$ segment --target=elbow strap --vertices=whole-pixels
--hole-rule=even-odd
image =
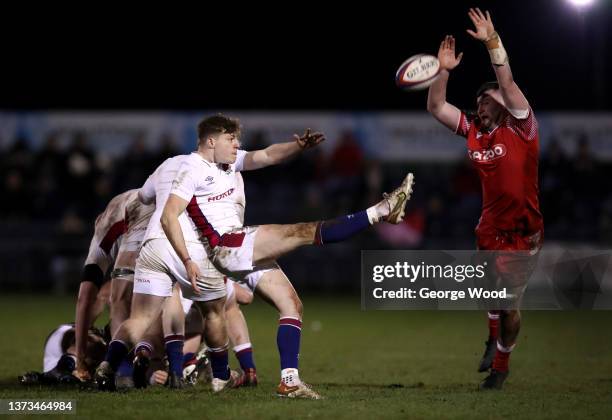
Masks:
[[[100,289],[105,282],[104,274],[101,269],[97,264],[88,264],[84,267],[81,278],[81,282],[91,282]]]

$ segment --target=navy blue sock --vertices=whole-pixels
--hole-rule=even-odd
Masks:
[[[137,356],[143,356],[149,358],[150,358],[153,352],[153,345],[147,341],[140,341],[136,346],[134,352],[136,357]]]
[[[116,372],[122,360],[128,355],[128,349],[125,343],[119,340],[113,340],[110,344],[105,359],[110,365],[113,370]]]
[[[64,353],[59,360],[55,368],[61,371],[69,372],[71,373],[75,370],[76,364],[75,360],[75,356],[72,355],[67,353]]]
[[[253,359],[253,354],[251,345],[248,343],[240,347],[245,347],[235,352],[236,357],[238,360],[243,371],[245,371],[248,369],[255,369],[255,365]]]
[[[369,218],[365,210],[354,214],[351,214],[334,219],[320,222],[317,228],[315,236],[314,244],[320,245],[342,241],[347,239],[370,226]]]
[[[277,333],[277,342],[281,364],[281,369],[293,368],[298,369],[298,363],[301,334],[301,321],[293,318],[281,318],[279,321],[279,325]]]
[[[227,348],[223,348],[213,349],[214,348],[209,349],[209,353],[213,375],[214,378],[218,378],[224,380],[228,380],[230,376],[229,364],[228,359],[228,353]]]
[[[117,375],[120,376],[127,377],[131,377],[133,373],[133,362],[134,356],[132,352],[130,352],[121,362],[117,370]]]
[[[170,335],[165,337],[165,344],[166,354],[168,359],[169,365],[169,371],[176,373],[180,377],[182,377],[183,367],[183,355],[184,335]]]
[[[191,352],[190,352],[183,354],[183,366],[184,366],[188,363],[195,358],[195,353]]]

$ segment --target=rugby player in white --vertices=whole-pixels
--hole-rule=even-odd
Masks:
[[[116,254],[117,258],[113,272],[113,294],[118,304],[111,312],[114,333],[130,313],[130,303],[132,295],[132,285],[135,261],[145,235],[145,231],[154,209],[155,190],[153,188],[153,181],[158,179],[162,170],[161,166],[149,180],[139,198],[138,190],[129,191],[118,196],[110,202],[105,212],[96,221],[96,232],[90,250],[86,272],[96,272],[103,280],[103,272],[113,261]],[[135,349],[136,358],[132,381],[131,358],[125,356],[121,365],[114,369],[119,371],[116,380],[108,384],[111,389],[116,386],[124,388],[146,386],[145,376],[148,366],[148,358],[153,352],[153,343],[157,341],[157,335],[163,333],[169,360],[176,373],[170,376],[170,386],[181,387],[183,358],[182,347],[184,324],[184,316],[177,296],[172,302],[166,302],[162,319],[156,321],[146,333],[138,334]],[[253,371],[243,370],[250,374],[251,382],[256,381],[254,366],[252,362],[250,343],[240,342],[235,350],[241,363]],[[83,304],[83,292],[80,299],[81,304],[77,312],[77,325],[92,324],[91,305]],[[175,165],[180,158],[166,160],[164,168],[169,171],[168,180],[169,185],[175,175]],[[157,231],[154,225],[146,238],[164,235],[157,221]],[[248,337],[247,327],[236,321],[231,321],[238,323],[232,327]],[[83,368],[79,377],[83,380],[87,379],[87,371]],[[93,284],[82,284],[81,290],[89,291]],[[148,205],[141,204],[143,198],[147,200]],[[218,272],[214,271],[214,275],[222,277]],[[88,322],[80,321],[87,316]],[[155,220],[159,220],[160,209]],[[111,252],[104,252],[108,248],[112,248]],[[130,281],[119,281],[121,278]],[[162,321],[164,325],[157,325]]]
[[[166,317],[163,328],[166,341],[166,350],[170,366],[170,386],[182,388],[182,363],[184,336],[184,313],[173,309],[174,305],[167,298],[172,296],[174,281],[178,282],[184,297],[197,301],[206,319],[206,341],[212,348],[223,347],[227,341],[224,324],[223,309],[226,292],[224,275],[218,272],[209,260],[201,241],[195,236],[188,242],[191,254],[200,265],[200,270],[206,275],[201,279],[200,286],[204,293],[200,294],[192,289],[184,266],[170,245],[160,224],[161,214],[179,167],[188,156],[181,155],[165,160],[148,179],[139,192],[140,200],[145,203],[156,203],[158,206],[149,223],[136,264],[134,288],[130,318],[124,322],[113,336],[105,363],[101,364],[96,374],[96,381],[101,389],[114,389],[114,375],[121,361],[127,354],[131,344],[136,344],[135,351],[138,360],[146,358],[151,349],[140,341],[144,336],[146,331],[162,312],[171,311],[174,316]],[[225,362],[225,367],[217,369],[217,380],[212,382],[220,391],[228,382],[227,378],[218,379],[225,375],[227,367]],[[185,218],[185,229],[192,229]]]
[[[281,316],[277,339],[281,361],[281,382],[277,390],[279,396],[291,397],[320,398],[318,394],[301,382],[297,369],[301,330],[302,305],[289,281],[276,264],[275,259],[301,246],[316,244],[321,245],[344,240],[373,224],[382,221],[397,223],[401,221],[412,190],[413,176],[408,174],[400,187],[385,197],[382,201],[366,210],[329,221],[283,225],[269,225],[242,227],[241,208],[236,198],[237,182],[236,172],[258,169],[285,161],[305,149],[318,145],[325,138],[319,133],[311,134],[309,129],[303,136],[295,135],[294,141],[272,145],[264,149],[251,152],[239,150],[240,127],[237,120],[219,115],[204,119],[198,126],[198,150],[183,161],[179,167],[162,214],[161,224],[179,259],[183,264],[189,280],[197,293],[204,284],[201,279],[208,277],[198,263],[199,253],[194,254],[189,246],[195,239],[202,241],[215,268],[238,281],[257,283],[257,291],[277,307]],[[216,350],[223,354],[226,343]]]
[[[324,140],[322,134],[309,132],[291,142],[276,144],[254,152],[238,151],[239,123],[235,120],[221,116],[204,119],[198,126],[198,150],[187,157],[178,156],[170,159],[160,166],[141,189],[141,198],[148,203],[155,192],[157,208],[145,236],[145,243],[137,262],[131,318],[121,326],[109,348],[106,362],[97,371],[98,383],[103,383],[113,376],[118,362],[127,352],[127,343],[136,341],[159,314],[166,298],[172,295],[172,280],[178,280],[186,297],[198,301],[207,319],[206,341],[211,345],[211,362],[213,369],[213,391],[220,391],[231,381],[227,360],[227,336],[223,311],[224,297],[223,276],[217,269],[239,280],[247,281],[250,275],[261,275],[270,270],[267,282],[290,300],[285,310],[281,299],[275,299],[281,312],[285,311],[294,315],[281,318],[277,339],[281,356],[282,380],[277,392],[281,396],[319,398],[317,394],[300,381],[297,370],[301,323],[301,304],[288,280],[277,268],[274,259],[302,245],[331,243],[346,239],[372,224],[383,220],[393,223],[401,222],[411,191],[413,176],[409,174],[400,187],[376,205],[364,211],[329,221],[288,225],[270,225],[242,228],[241,209],[236,200],[237,181],[236,172],[260,168],[281,162]],[[160,230],[158,213],[163,208]]]
[[[110,266],[114,266],[111,275],[111,298],[110,303],[111,335],[115,332],[119,326],[129,315],[135,262],[147,225],[155,207],[142,204],[138,197],[138,190],[134,189],[118,195],[111,200],[105,209],[96,219],[93,236],[81,278],[81,283],[77,300],[75,320],[76,368],[74,375],[81,380],[88,380],[91,376],[85,363],[85,353],[88,333],[102,309],[96,303],[98,292],[104,283],[106,272]]]

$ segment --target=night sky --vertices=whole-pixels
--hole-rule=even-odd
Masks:
[[[494,2],[430,1],[417,9],[372,3],[366,6],[335,5],[332,10],[329,3],[280,6],[268,10],[243,8],[241,18],[237,11],[153,10],[136,17],[128,16],[118,9],[97,20],[77,17],[51,21],[42,16],[29,20],[27,29],[2,29],[5,40],[1,78],[0,110],[33,109],[150,109],[173,110],[198,109],[309,110],[369,110],[404,109],[425,110],[425,92],[404,93],[394,86],[396,68],[409,56],[423,52],[436,54],[440,40],[446,32],[457,36],[458,50],[464,52],[463,62],[451,75],[448,98],[460,107],[472,107],[475,91],[481,82],[494,78],[485,48],[466,34],[465,29],[473,27],[466,14],[468,6],[476,5],[488,10],[508,52],[515,79],[536,110],[612,110],[612,83],[606,80],[612,69],[611,1],[599,0],[590,9],[580,12],[563,0],[521,1]]]

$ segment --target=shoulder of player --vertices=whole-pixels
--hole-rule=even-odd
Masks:
[[[183,155],[178,162],[181,168],[202,172],[202,171],[213,170],[217,167],[213,164],[207,161],[195,152],[188,155]]]

